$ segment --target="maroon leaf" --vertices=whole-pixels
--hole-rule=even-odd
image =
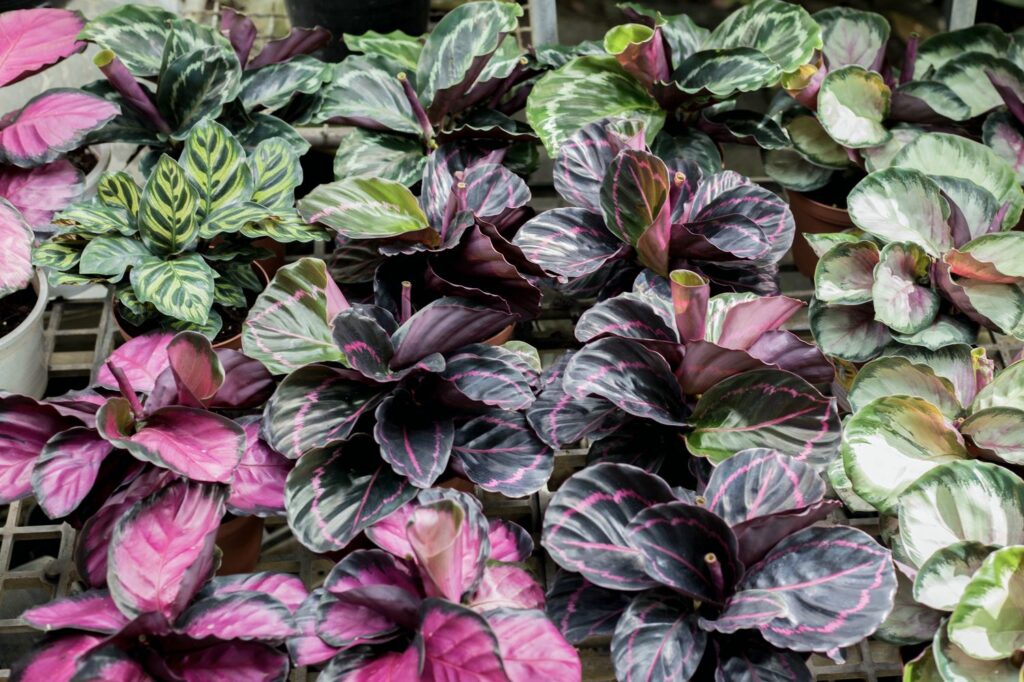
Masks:
[[[224,371],[224,381],[213,397],[207,404],[209,408],[243,409],[259,407],[263,405],[276,387],[272,376],[263,364],[233,349],[218,349],[216,352]]]
[[[249,62],[246,69],[255,69],[270,64],[282,62],[301,54],[309,54],[319,49],[328,43],[331,38],[330,32],[320,27],[311,28],[293,27],[286,37],[269,41],[256,57]]]
[[[591,584],[578,574],[559,570],[546,596],[546,612],[569,642],[573,644],[580,644],[592,638],[610,637],[614,631],[616,623],[633,598],[631,593],[607,589]]]
[[[651,305],[649,301],[639,294],[628,292],[598,302],[581,315],[575,329],[575,337],[583,343],[606,336],[616,336],[625,338],[648,339],[674,343],[678,342],[679,338],[675,328],[658,309]]]
[[[293,614],[307,598],[308,593],[301,579],[291,574],[262,571],[262,572],[215,577],[200,591],[199,598],[219,596],[241,592],[253,592],[267,595],[284,604]]]
[[[528,423],[523,413],[503,410],[492,410],[459,426],[454,433],[453,455],[469,479],[487,491],[498,492],[509,497],[520,497],[536,492],[545,486],[554,468],[554,454],[551,448],[538,438]]]
[[[223,640],[281,640],[297,633],[290,611],[284,604],[267,594],[252,592],[236,592],[206,597],[195,602],[175,622],[175,629],[180,633],[196,639],[211,637]]]
[[[680,339],[687,342],[705,339],[705,319],[707,312],[710,289],[708,280],[697,273],[685,270],[676,270],[671,273],[669,278],[675,323],[675,327]]]
[[[514,321],[510,313],[492,309],[461,299],[447,297],[433,301],[416,313],[396,331],[393,337],[395,352],[390,365],[397,369],[411,365],[432,353],[444,354],[470,344],[485,341],[496,334]]]
[[[588,124],[575,133],[560,149],[554,164],[553,177],[556,190],[568,202],[595,212],[601,210],[600,189],[607,170],[620,151],[627,149],[638,151],[646,148],[645,133],[641,126],[627,120],[610,121],[603,119]]]
[[[451,455],[455,427],[451,419],[441,418],[427,411],[424,406],[417,403],[407,391],[399,390],[384,399],[375,412],[374,438],[379,445],[382,458],[392,466],[396,473],[407,477],[413,485],[422,488],[430,488],[446,468]]]
[[[590,210],[578,208],[555,208],[541,213],[524,224],[515,235],[513,242],[529,259],[550,274],[564,281],[577,278],[598,271],[608,262],[624,255],[629,250],[627,246],[617,241],[606,229],[602,216]]]
[[[0,396],[0,503],[5,504],[21,499],[32,492],[32,474],[33,468],[47,441],[57,433],[78,425],[78,420],[63,416],[54,408],[28,397],[17,395]]]
[[[46,641],[34,649],[31,653],[17,661],[12,668],[11,675],[12,682],[35,682],[39,680],[50,682],[71,682],[76,670],[77,662],[90,651],[100,646],[106,638],[98,635],[82,634],[72,634],[60,638]]]
[[[744,645],[740,647],[722,646],[719,651],[718,669],[715,674],[715,682],[763,682],[775,680],[789,682],[812,682],[815,678],[808,668],[804,657],[792,652],[779,650],[760,643],[744,640]]]
[[[61,9],[40,8],[5,12],[0,17],[0,34],[5,36],[5,48],[0,57],[0,87],[14,83],[35,73],[85,48],[85,44],[76,40],[78,32],[83,28],[85,22],[79,13]]]
[[[494,561],[513,563],[525,562],[533,553],[534,545],[532,538],[521,526],[506,520],[497,518],[489,520],[488,534],[491,549],[488,559]]]
[[[693,222],[721,221],[725,223],[748,224],[744,221],[735,221],[735,215],[752,223],[764,237],[769,248],[771,260],[777,261],[787,252],[792,243],[795,232],[793,217],[786,202],[774,193],[731,171],[724,171],[713,176],[701,184],[694,196],[689,212]]]
[[[607,228],[622,241],[637,246],[642,235],[657,222],[667,228],[670,220],[669,185],[668,171],[664,163],[654,155],[644,151],[625,150],[616,157],[609,168],[601,187],[601,206]],[[647,263],[653,267],[655,263]]]
[[[497,638],[502,661],[510,682],[529,682],[540,679],[573,682],[581,680],[582,668],[578,652],[565,640],[551,621],[546,618],[542,611],[504,608],[486,614],[487,621]]]
[[[177,404],[193,407],[202,407],[215,395],[224,382],[225,371],[209,340],[201,334],[187,331],[176,334],[168,345],[166,350],[170,369],[175,379],[179,392]]]
[[[65,158],[54,162],[29,169],[24,169],[0,164],[0,194],[19,210],[29,225],[35,229],[49,229],[51,218],[55,212],[64,209],[81,195],[84,185],[84,174]]]
[[[46,631],[64,629],[72,629],[111,634],[118,632],[129,624],[129,619],[119,611],[107,590],[88,590],[88,591],[32,608],[24,612],[21,617],[33,627]]]
[[[420,649],[424,679],[457,682],[507,682],[508,678],[501,662],[499,645],[494,634],[483,618],[467,608],[438,599],[429,599],[424,602],[421,624],[415,644]]]
[[[461,180],[466,186],[460,208],[472,212],[475,217],[493,220],[512,210],[526,205],[531,200],[530,191],[523,179],[499,164],[489,163],[476,163],[468,167]]]
[[[257,29],[253,21],[233,8],[225,7],[220,11],[219,24],[220,32],[227,37],[233,48],[243,69],[246,67],[251,49],[257,37]]]
[[[759,561],[777,544],[783,539],[796,532],[825,519],[834,511],[841,508],[841,503],[836,500],[820,500],[803,508],[771,514],[754,518],[732,527],[740,546],[740,560],[748,567]]]
[[[393,321],[387,312],[375,306],[354,305],[340,312],[333,321],[333,336],[335,343],[345,356],[346,364],[366,377],[382,382],[398,379],[401,375],[393,374],[390,365],[394,352],[390,336],[394,330]],[[388,329],[381,325],[388,323]]]
[[[232,480],[230,494],[226,504],[230,512],[240,515],[273,516],[282,514],[284,510],[284,493],[287,476],[294,466],[294,462],[283,456],[268,445],[260,436],[261,420],[257,417],[249,417],[240,422],[246,438],[246,447]]]
[[[692,679],[703,657],[707,639],[706,635],[697,625],[696,615],[677,597],[657,592],[647,592],[636,597],[619,620],[612,640],[611,651],[617,678],[626,682],[641,680],[649,682],[667,682]]]
[[[11,118],[5,118],[5,125],[0,126],[0,160],[21,167],[33,167],[56,160],[61,154],[77,148],[84,140],[87,134],[100,128],[120,113],[120,106],[99,96],[69,88],[49,90],[33,98]]]
[[[518,609],[544,609],[545,603],[544,592],[534,578],[522,568],[508,565],[490,565],[485,567],[480,584],[470,600],[469,606],[478,612],[486,614],[490,611],[501,608]]]
[[[133,338],[114,351],[100,368],[97,375],[97,383],[102,386],[117,389],[118,385],[107,363],[112,364],[122,370],[135,390],[145,393],[152,392],[161,373],[170,366],[166,349],[175,335],[168,333],[151,333]]]
[[[64,416],[76,418],[90,428],[95,428],[95,415],[98,410],[107,400],[107,396],[97,390],[91,389],[84,389],[79,391],[71,391],[56,397],[47,398],[46,402]]]
[[[177,655],[165,657],[169,668],[185,682],[216,682],[222,680],[262,680],[281,681],[287,678],[289,667],[288,656],[266,645],[253,642],[223,642],[213,644],[206,648]]]
[[[47,442],[33,468],[31,478],[33,491],[40,505],[50,518],[61,518],[73,512],[90,492],[105,458],[113,450],[113,446],[104,440],[92,429],[84,427],[75,427],[57,434]]]

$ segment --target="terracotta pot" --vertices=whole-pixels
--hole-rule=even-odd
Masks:
[[[216,575],[227,575],[253,572],[259,560],[262,544],[264,521],[261,517],[233,517],[222,523],[217,532],[216,543],[223,553],[221,565]]]
[[[213,349],[226,349],[241,350],[241,332],[229,338],[213,344]],[[116,304],[113,307],[113,320],[123,341],[130,341],[134,336],[124,328],[126,325],[118,313]],[[265,288],[269,282],[270,278],[260,261],[254,261],[251,265],[263,283]]]
[[[482,342],[487,345],[496,346],[502,345],[511,339],[514,333],[515,328],[515,324],[510,324],[493,336]]]
[[[792,248],[793,257],[798,270],[807,277],[813,279],[814,273],[818,258],[802,235],[807,234],[818,234],[836,232],[854,227],[847,210],[823,204],[814,200],[799,192],[787,190],[790,207],[794,217],[796,232]]]

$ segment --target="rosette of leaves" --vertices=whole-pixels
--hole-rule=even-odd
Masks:
[[[537,68],[531,65],[512,34],[523,11],[519,3],[487,1],[461,4],[445,15],[423,42],[398,32],[383,35],[372,32],[361,36],[346,36],[347,45],[358,54],[347,57],[338,67],[333,81],[320,92],[321,109],[308,120],[313,123],[332,121],[356,127],[339,145],[334,164],[336,178],[374,176],[409,186],[420,180],[426,158],[445,142],[468,148],[505,149],[519,141],[507,162],[521,171],[531,170],[537,159],[530,127],[511,118],[523,107]]]
[[[1024,197],[1010,168],[982,144],[948,134],[930,133],[921,136],[897,154],[891,167],[871,173],[850,192],[848,199],[850,218],[863,233],[829,235],[811,240],[822,253],[815,274],[815,299],[810,310],[811,329],[824,352],[857,363],[873,358],[892,342],[936,348],[953,343],[972,343],[977,325],[1013,336],[1024,336],[1024,234],[1010,230],[1017,222]]]
[[[119,106],[89,93],[69,88],[54,88],[38,94],[18,110],[0,112],[0,196],[18,211],[32,229],[45,229],[53,213],[77,199],[84,187],[84,174],[63,155],[81,148],[89,136],[119,114]],[[85,44],[75,38],[85,22],[78,13],[62,9],[41,8],[10,11],[0,14],[0,32],[4,37],[4,49],[0,57],[0,90],[37,73],[84,49]]]
[[[545,275],[509,240],[533,211],[527,206],[532,194],[524,181],[499,163],[502,153],[479,157],[447,145],[430,156],[424,167],[419,199],[401,183],[381,178],[349,177],[316,188],[298,202],[298,209],[306,221],[325,226],[337,233],[337,271],[348,292],[359,293],[359,284],[373,284],[374,303],[399,315],[402,295],[410,295],[419,307],[440,296],[451,295],[472,299],[495,309],[512,312],[521,322],[535,318],[540,308],[541,290],[527,278]]]
[[[96,199],[74,205],[53,218],[60,231],[34,251],[33,261],[49,268],[53,284],[112,283],[121,317],[137,328],[151,327],[198,330],[213,339],[222,328],[221,310],[247,308],[247,292],[260,292],[263,285],[250,263],[265,252],[253,246],[255,240],[269,238],[279,242],[304,242],[323,238],[324,232],[303,222],[294,209],[294,190],[303,177],[297,156],[281,139],[266,139],[249,155],[225,127],[208,118],[191,130],[179,161],[163,154],[141,189],[125,172],[107,173],[101,178]]]
[[[674,271],[669,282],[646,274],[638,278],[633,291],[601,302],[580,316],[575,335],[584,345],[549,368],[541,378],[542,391],[526,415],[543,441],[560,448],[586,437],[591,440],[590,460],[627,462],[653,471],[686,469],[688,452],[716,464],[745,449],[762,446],[795,453],[795,459],[823,467],[836,457],[840,422],[834,399],[824,397],[812,384],[826,384],[834,378],[834,368],[817,348],[780,327],[803,304],[787,297],[759,297],[749,294],[724,294],[708,298],[708,281],[689,271]]]
[[[153,151],[142,160],[147,170],[164,152],[175,155],[193,128],[208,116],[229,128],[245,148],[252,151],[264,139],[278,138],[301,156],[310,146],[290,124],[299,121],[315,102],[314,96],[333,75],[333,67],[307,55],[328,43],[331,34],[323,29],[294,28],[286,37],[268,42],[256,55],[252,54],[257,31],[252,21],[227,7],[220,14],[219,28],[201,24],[156,7],[124,4],[88,22],[79,37],[102,48],[94,60],[105,78],[85,88],[118,104],[123,112],[92,139],[124,142],[147,146]]]
[[[527,118],[553,158],[561,155],[563,146],[585,125],[612,116],[628,115],[643,119],[649,139],[664,128],[669,143],[677,146],[689,156],[706,158],[713,169],[720,165],[720,155],[712,139],[753,143],[770,149],[786,146],[786,137],[775,121],[755,112],[735,109],[735,101],[740,95],[776,85],[784,74],[793,73],[809,62],[822,44],[821,30],[804,8],[779,0],[760,0],[735,11],[712,31],[698,26],[686,15],[663,16],[632,3],[621,5],[635,23],[613,27],[604,38],[605,54],[580,56],[539,79],[527,102]]]
[[[327,663],[320,675],[324,679],[368,679],[530,682],[537,679],[577,682],[582,678],[579,655],[544,614],[544,593],[531,574],[522,567],[534,548],[529,535],[517,525],[499,520],[488,523],[476,498],[453,490],[435,489],[422,491],[416,499],[368,529],[367,534],[381,549],[352,551],[329,572],[323,587],[312,592],[296,613],[300,633],[289,639],[288,646],[296,665]]]
[[[753,449],[740,452],[716,467],[698,490],[672,488],[661,478],[629,464],[602,463],[587,468],[568,479],[553,496],[545,514],[542,544],[562,570],[548,594],[548,614],[573,644],[609,634],[617,679],[674,680],[813,680],[804,660],[809,652],[833,653],[872,634],[892,610],[896,581],[891,554],[864,532],[844,526],[816,525],[839,503],[824,499],[826,486],[813,467],[772,450]]]
[[[968,137],[981,138],[982,118],[1003,103],[985,75],[1001,58],[1014,49],[1010,37],[996,26],[982,24],[933,36],[919,43],[914,33],[902,49],[891,40],[889,23],[881,14],[844,7],[832,7],[812,15],[822,28],[823,45],[816,60],[783,77],[781,83],[793,98],[777,100],[770,114],[781,123],[791,143],[787,149],[768,149],[765,153],[765,171],[787,188],[803,192],[888,167],[903,147],[927,131],[956,129]],[[1006,114],[991,114],[984,125],[992,137]],[[886,55],[899,55],[903,58],[893,61]],[[1000,128],[1000,140],[1009,131]]]
[[[591,276],[607,276],[618,260],[634,270],[639,265],[665,277],[672,269],[691,269],[709,277],[719,290],[743,290],[766,294],[777,293],[777,264],[793,242],[794,224],[788,206],[781,198],[733,171],[705,171],[679,148],[650,149],[644,144],[644,126],[632,119],[610,119],[587,124],[562,146],[554,168],[554,185],[561,196],[575,207],[547,210],[524,224],[513,240],[531,260],[563,283]]]
[[[209,679],[286,680],[291,665],[282,644],[297,633],[297,612],[308,593],[298,576],[268,572],[211,578],[220,561],[214,540],[225,509],[226,489],[216,484],[177,481],[165,483],[128,505],[128,510],[114,525],[106,587],[88,590],[26,611],[22,617],[32,626],[51,633],[13,667],[12,680],[126,680]]]

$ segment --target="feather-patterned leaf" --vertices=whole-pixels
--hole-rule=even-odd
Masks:
[[[224,126],[212,120],[205,120],[192,129],[185,144],[180,163],[189,179],[193,181],[199,191],[201,217],[229,204],[247,199],[252,194],[253,184],[251,172],[245,163],[245,153],[241,145]]]
[[[290,208],[294,202],[294,190],[303,182],[302,170],[296,153],[284,139],[263,139],[249,157],[249,163],[254,183],[252,201],[271,209]]]
[[[169,23],[178,19],[175,14],[156,7],[137,5],[123,5],[89,21],[79,35],[80,39],[90,41],[105,49],[114,50],[132,74],[138,77],[154,76],[160,73],[165,45],[169,32]]]
[[[124,209],[132,219],[137,217],[140,204],[140,190],[129,174],[123,171],[104,173],[97,186],[97,195],[103,203],[109,207]]]
[[[140,302],[153,304],[161,313],[175,319],[199,325],[204,324],[209,317],[213,301],[215,273],[199,254],[192,253],[173,260],[166,260],[152,256],[145,257],[130,273],[131,284]]]
[[[199,198],[196,191],[189,181],[183,169],[170,156],[162,155],[155,166],[144,187],[139,208],[139,232],[144,244],[155,254],[174,254],[190,249],[198,238],[199,222],[198,218]]]

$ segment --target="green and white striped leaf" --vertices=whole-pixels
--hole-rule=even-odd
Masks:
[[[849,166],[850,162],[845,150],[831,138],[817,117],[808,112],[788,112],[783,118],[783,126],[789,136],[795,150],[808,161],[816,165],[831,169],[843,169]]]
[[[886,356],[871,361],[859,370],[848,392],[847,398],[854,412],[858,412],[876,399],[888,396],[907,396],[920,398],[927,401],[951,421],[959,417],[962,409],[953,384],[949,379],[939,376],[927,364],[917,364],[902,356]]]
[[[894,339],[905,346],[914,347],[936,351],[952,345],[973,343],[977,336],[977,329],[971,324],[944,314],[938,314],[930,326],[918,333],[909,335],[897,334],[893,335]]]
[[[1004,229],[1010,229],[1019,222],[1024,206],[1024,194],[1012,169],[999,159],[994,152],[982,144],[966,138],[946,133],[927,133],[919,137],[899,152],[893,160],[893,165],[913,169],[929,174],[941,171],[941,175],[961,178],[972,182],[990,192],[995,198],[998,205],[1009,203],[1010,207],[1003,220]]]
[[[861,149],[860,153],[864,160],[866,170],[870,173],[888,168],[892,160],[901,149],[919,136],[924,133],[923,129],[907,124],[898,124],[890,128],[891,138],[880,146]]]
[[[119,305],[118,308],[118,313],[129,322],[137,326],[144,324],[155,312],[155,310],[152,305],[139,301],[129,283],[126,283],[116,290],[115,296]]]
[[[740,47],[754,48],[764,53],[784,72],[791,72],[811,61],[814,52],[823,46],[821,29],[808,12],[800,6],[779,0],[758,0],[733,13],[715,28],[705,43],[704,48],[725,49]]]
[[[844,305],[866,303],[872,301],[872,288],[874,281],[874,270],[879,261],[879,250],[874,242],[857,240],[851,235],[852,241],[843,241],[836,244],[821,256],[816,266],[814,276],[815,296],[818,300],[828,303]]]
[[[960,601],[949,620],[948,633],[951,641],[970,656],[984,660],[1008,659],[1024,647],[1024,610],[1021,606],[1021,595],[1024,588],[1024,545],[1001,548],[989,555],[968,584]]]
[[[964,121],[971,117],[971,108],[946,84],[933,81],[913,81],[895,86],[893,90],[890,111],[891,119],[902,121],[928,123],[945,118],[954,121]]]
[[[153,256],[146,257],[131,271],[130,278],[133,289],[141,302],[150,303],[162,314],[172,318],[200,325],[207,321],[213,302],[214,279],[216,274],[198,254],[191,253],[173,260],[166,260]]]
[[[1024,360],[1019,360],[1003,370],[989,383],[979,391],[971,406],[972,412],[995,407],[1009,407],[1024,410]]]
[[[927,472],[907,488],[899,499],[899,532],[908,561],[918,569],[939,550],[962,541],[972,541],[987,545],[1002,546],[1024,544],[1024,481],[1003,467],[978,460],[948,462]]]
[[[140,200],[140,190],[130,175],[123,171],[103,173],[97,185],[97,195],[105,205],[112,208],[125,210],[132,219],[137,218]]]
[[[215,280],[214,289],[214,302],[217,304],[226,308],[246,308],[247,302],[244,289],[237,283],[230,281],[223,277],[221,277]]]
[[[692,55],[682,62],[672,74],[672,85],[688,94],[706,97],[710,94],[715,99],[727,99],[744,92],[752,92],[775,84],[782,73],[777,64],[763,53],[753,48],[738,47],[729,49],[703,50]]]
[[[928,366],[935,375],[948,381],[953,386],[956,398],[960,405],[968,407],[974,399],[977,391],[978,377],[984,376],[986,364],[990,364],[985,355],[984,349],[971,349],[972,339],[946,344],[940,348],[932,349],[921,346],[897,346],[888,351],[889,355],[903,357],[915,364]]]
[[[148,250],[140,241],[122,236],[101,236],[90,241],[82,252],[79,264],[79,273],[93,275],[105,275],[115,277],[114,281],[118,281],[129,267],[133,267],[139,264],[142,259],[150,255]]]
[[[1012,465],[1024,465],[1024,410],[1008,407],[990,407],[972,414],[964,421],[960,428],[962,434],[970,438],[975,447],[992,457]]]
[[[159,159],[144,187],[140,203],[138,227],[143,242],[152,253],[171,255],[191,249],[198,239],[199,227],[199,196],[187,178],[183,169],[165,153]]]
[[[976,52],[1000,56],[1004,55],[1010,48],[1010,39],[1002,29],[989,24],[980,24],[964,29],[939,33],[921,42],[918,49],[914,67],[913,80],[921,80],[947,63],[963,54]]]
[[[354,128],[351,132],[344,136],[339,144],[334,161],[334,175],[336,179],[351,177],[376,177],[401,183],[410,187],[421,180],[426,159],[421,141],[416,138],[377,132]]]
[[[423,45],[421,38],[408,35],[401,31],[397,30],[387,33],[379,33],[375,31],[368,31],[360,35],[344,34],[343,36],[346,47],[353,52],[387,57],[399,63],[410,72],[415,72],[418,64]]]
[[[889,23],[883,15],[847,7],[831,7],[811,15],[821,25],[823,42],[822,52],[827,66],[832,70],[851,65],[857,65],[870,70],[879,70],[890,33]]]
[[[270,209],[290,209],[294,202],[294,191],[301,183],[303,178],[301,166],[297,155],[287,141],[279,139],[265,139],[259,143],[249,157],[248,162],[253,177],[254,187],[251,200]]]
[[[229,40],[219,29],[206,23],[201,23],[185,18],[175,18],[169,25],[168,41],[163,56],[163,62],[164,66],[178,58],[187,55],[209,48],[214,48],[218,50],[231,60],[237,62],[238,58]]]
[[[105,49],[113,50],[133,75],[140,77],[153,76],[160,74],[165,44],[169,33],[169,24],[178,18],[175,14],[156,7],[137,5],[123,5],[90,20],[79,34],[80,39],[90,41]]]
[[[253,189],[252,173],[246,164],[246,155],[242,146],[223,125],[210,119],[206,119],[193,127],[186,141],[181,157],[180,164],[199,191],[200,219],[225,206],[248,199]]]
[[[929,650],[933,653],[938,678],[931,678],[921,682],[1019,682],[1021,678],[1021,671],[1010,659],[984,660],[973,658],[950,640],[948,623],[944,623],[936,633],[933,645]]]
[[[176,139],[184,139],[192,127],[207,115],[215,119],[221,112],[223,105],[237,97],[241,84],[241,68],[234,53],[227,53],[219,47],[208,47],[195,52],[189,52],[173,60],[161,71],[157,86],[156,103],[162,115],[174,124],[175,130],[172,137]]]
[[[803,192],[808,192],[825,186],[832,177],[833,170],[811,163],[800,154],[790,149],[768,150],[764,153],[764,164],[765,172],[773,179],[788,189]]]
[[[247,150],[255,149],[264,141],[272,141],[290,148],[297,158],[307,152],[311,146],[294,126],[273,115],[261,112],[250,113],[248,117],[251,123],[241,130],[236,131],[236,137]]]
[[[894,511],[900,494],[924,473],[945,462],[965,458],[967,453],[960,435],[939,409],[924,399],[892,394],[869,403],[848,419],[844,428],[841,451],[847,473],[857,494],[881,512],[890,513]]]
[[[943,611],[953,611],[960,599],[971,578],[984,561],[999,546],[982,544],[974,541],[962,541],[938,550],[928,558],[920,568],[915,579],[913,593],[916,600],[932,608]]]
[[[895,166],[868,175],[850,191],[847,201],[851,220],[861,229],[887,242],[908,242],[920,246],[928,255],[937,258],[953,247],[952,235],[948,224],[949,208],[938,187],[924,172]]]
[[[397,76],[396,69],[383,57],[355,55],[347,58],[339,65],[332,82],[326,86],[322,93],[324,100],[317,120],[337,118],[353,124],[421,136],[423,132],[410,103]]]
[[[981,53],[965,53],[947,62],[932,75],[930,79],[947,87],[969,108],[968,118],[974,118],[1003,105],[1003,100],[986,75],[987,69],[992,68],[997,62],[996,57]]]
[[[94,202],[75,204],[55,214],[52,220],[53,224],[57,225],[60,233],[70,232],[88,235],[106,235],[116,233],[127,235],[133,234],[135,230],[129,217],[125,210],[107,206]]]
[[[817,115],[824,128],[833,139],[845,147],[856,148],[872,147],[883,144],[890,139],[890,133],[883,124],[889,113],[891,93],[880,74],[855,65],[831,71],[823,79],[818,95]]]
[[[270,110],[278,109],[289,103],[297,93],[311,94],[317,92],[323,85],[325,78],[332,74],[331,67],[309,55],[298,55],[285,62],[275,63],[244,72],[239,97],[246,110],[251,110],[259,107]]]
[[[813,298],[808,310],[809,324],[813,337],[824,353],[852,362],[865,362],[878,356],[893,338],[890,331],[885,325],[875,321],[873,308],[870,304],[850,305],[832,305]]]
[[[834,247],[840,244],[850,244],[862,241],[867,241],[859,231],[851,231],[847,232],[839,232],[815,234],[809,233],[803,236],[813,251],[819,258],[823,257],[826,253]]]
[[[637,118],[644,122],[649,143],[664,124],[665,115],[657,101],[650,95],[640,82],[626,72],[612,56],[588,56],[575,59],[559,69],[546,73],[535,85],[529,96],[526,109],[527,119],[552,157],[557,156],[560,148],[570,137],[586,124],[609,117],[618,116]]]
[[[221,234],[236,233],[244,230],[248,225],[269,219],[274,215],[271,211],[259,204],[248,201],[238,203],[232,203],[215,210],[205,217],[199,231],[200,239],[209,240]]]
[[[336,230],[341,234],[351,238],[359,239],[391,237],[428,228],[429,224],[413,193],[400,183],[370,178],[348,178],[324,185],[320,185],[298,202],[299,213],[310,223],[320,223]]]
[[[929,286],[923,286],[917,283],[926,280],[929,270],[930,260],[922,248],[914,243],[892,242],[884,246],[879,257],[879,262],[875,267],[872,291],[875,319],[885,324],[895,332],[903,334],[914,334],[922,331],[930,325],[937,315],[940,300],[938,294]]]
[[[63,272],[71,269],[77,265],[80,260],[83,248],[88,242],[70,242],[47,240],[32,250],[32,261],[33,265],[49,268]]]
[[[318,225],[310,225],[293,210],[280,211],[264,220],[246,223],[240,230],[243,235],[252,239],[269,238],[279,243],[284,244],[296,242],[305,243],[316,241],[325,241],[331,239],[330,232],[325,228]]]

